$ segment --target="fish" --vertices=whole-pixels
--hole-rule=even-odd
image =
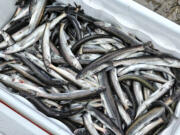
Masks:
[[[120,100],[120,101],[124,107],[126,111],[129,107],[130,103],[129,104],[130,101],[129,100],[123,91],[123,90],[119,82],[117,75],[117,69],[115,68],[111,70],[110,73],[110,78],[113,85],[114,89],[116,92]]]
[[[6,49],[4,52],[6,54],[10,54],[19,52],[27,48],[28,47],[29,47],[39,40],[42,36],[43,34],[44,28],[45,30],[45,25],[42,25],[40,26],[34,31],[29,35],[22,40],[18,42],[17,42],[13,45],[7,48]]]
[[[145,86],[146,87],[153,91],[155,91],[155,88],[147,81],[141,77],[136,75],[123,75],[121,76],[117,79],[121,82],[122,81],[128,80],[132,80],[131,79],[139,82]]]
[[[118,127],[112,122],[110,118],[105,115],[94,108],[93,108],[89,106],[88,105],[88,109],[87,107],[89,113],[93,116],[97,118],[99,120],[104,124],[105,124],[105,126],[112,130],[116,135],[122,135],[122,134]]]
[[[172,76],[173,77],[175,77],[173,73],[168,71],[167,69],[162,66],[159,66],[147,64],[132,64],[134,65],[130,65],[123,68],[118,69],[117,73],[118,71],[118,76],[120,76],[128,73],[133,71],[142,70],[146,70],[144,71],[148,70],[152,70],[157,71],[164,72]]]
[[[156,100],[166,93],[174,84],[174,80],[171,80],[167,82],[158,89],[152,94],[151,95],[151,96],[142,103],[139,107],[137,111],[136,116],[137,117],[143,112],[145,108],[149,106],[152,102]]]
[[[42,61],[35,56],[30,53],[24,52],[26,53],[21,53],[20,55],[24,56],[24,57],[29,59],[32,63],[42,70],[46,72],[47,71],[45,67],[44,68],[44,64],[43,61]],[[49,69],[47,73],[51,76],[55,78],[59,79],[65,82],[66,84],[66,80],[63,78],[58,74],[54,71]]]
[[[10,54],[18,52],[23,50],[32,45],[42,37],[45,27],[45,24],[43,24],[41,25],[29,35],[24,38],[22,38],[24,39],[20,41],[15,43],[14,45],[7,48],[6,51],[3,52],[6,54]],[[61,20],[65,17],[66,17],[66,14],[63,14],[59,16],[50,22],[50,29],[54,29],[52,28]],[[16,39],[18,39],[23,37],[24,35],[24,34],[28,33],[29,29],[29,27],[25,27],[24,30],[19,31],[20,34],[17,33],[17,36],[18,34],[19,38]],[[13,37],[11,38],[14,38],[15,42],[17,40]],[[7,45],[2,45],[3,47]],[[1,43],[0,45],[1,47]],[[24,32],[21,32],[22,31]],[[23,36],[20,36],[21,35]]]
[[[72,74],[65,69],[66,68],[61,67],[57,67],[51,64],[52,65],[49,65],[50,68],[55,71],[62,76],[76,85],[82,88],[96,87],[100,86],[94,83],[95,82],[89,81],[87,79],[87,81],[80,79],[77,80],[76,77],[76,73]]]
[[[98,89],[84,90],[74,90],[73,92],[65,93],[53,93],[49,94],[47,93],[43,94],[38,92],[35,93],[34,91],[33,95],[35,95],[37,97],[41,97],[53,100],[59,100],[57,101],[62,100],[73,100],[85,98],[90,97],[96,95],[97,95],[103,91],[105,90],[101,88]]]
[[[107,104],[106,105],[105,107],[107,111],[108,116],[113,119],[113,122],[117,125],[120,130],[122,130],[121,124],[121,120],[120,115],[119,115],[117,106],[113,98],[113,97],[110,86],[108,79],[107,74],[108,73],[104,72],[102,74],[102,83],[101,85],[106,87],[106,91],[103,92],[103,95],[100,96],[103,96],[105,101],[103,102]]]
[[[90,134],[94,135],[104,134],[129,135],[133,134],[137,135],[158,133],[164,129],[170,122],[170,117],[176,118],[174,114],[176,105],[180,99],[178,71],[180,67],[180,60],[155,48],[154,41],[143,40],[143,34],[137,35],[118,26],[86,14],[81,6],[76,3],[72,4],[66,4],[56,1],[38,0],[40,1],[30,0],[18,0],[16,3],[17,8],[13,16],[4,26],[0,31],[0,83],[7,91],[14,95],[24,98],[34,106],[34,109],[43,113],[45,117],[50,117],[62,122],[67,125],[73,134]]]
[[[149,80],[155,81],[161,83],[165,83],[169,80],[167,80],[160,76],[152,73],[142,71],[139,73],[141,73],[143,77],[147,78]],[[174,78],[169,79],[171,80]]]
[[[139,45],[141,42],[137,40],[132,38],[132,37],[129,36],[125,33],[119,30],[117,30],[119,29],[113,26],[106,27],[104,22],[98,21],[93,23],[96,27],[97,27],[107,32],[120,39],[131,45]]]
[[[134,134],[137,135],[142,135],[146,134],[152,130],[154,128],[162,124],[164,121],[162,118],[158,118],[158,119],[150,123],[145,127],[136,133]]]
[[[26,94],[20,94],[26,97],[25,98],[31,101],[36,108],[47,115],[47,116],[59,119],[65,118],[69,116],[71,116],[79,112],[81,110],[75,111],[70,111],[72,110],[64,111],[59,111],[48,108],[44,103],[43,105],[43,102],[39,99],[35,97],[30,95],[26,96],[24,95]]]
[[[43,55],[44,64],[46,67],[46,69],[48,69],[50,64],[51,64],[51,60],[50,47],[50,23],[47,23],[44,31],[43,41],[42,45]]]
[[[89,113],[85,113],[83,116],[83,120],[85,124],[86,128],[87,128],[91,135],[99,135],[99,134],[95,128],[93,124],[93,122],[90,114]]]
[[[163,59],[158,57],[148,56],[144,57],[146,56],[140,56],[142,57],[127,58],[128,59],[118,60],[114,60],[112,63],[112,64],[114,67],[122,65],[124,66],[128,66],[134,64],[143,64],[141,63],[146,64],[160,66],[171,67],[175,68],[179,68],[180,66],[180,60],[178,59],[173,58],[169,57],[164,57]]]
[[[82,34],[80,28],[81,26],[78,21],[75,17],[69,14],[68,13],[67,17],[74,27],[76,32],[76,36],[77,40],[80,40],[82,38]]]
[[[118,103],[117,104],[119,112],[122,118],[125,122],[128,127],[130,125],[132,121],[129,115],[125,110],[122,105],[121,105],[119,101],[117,101]]]
[[[159,117],[160,116],[161,116],[164,111],[164,108],[155,108],[150,111],[146,113],[134,121],[131,125],[127,130],[126,133],[126,135],[130,135],[134,134],[138,131],[143,128],[146,123],[148,123],[152,120]]]
[[[154,108],[142,115],[137,118],[136,119],[131,125],[130,128],[129,126],[126,132],[126,135],[136,134],[134,133],[136,133],[144,127],[144,125],[148,124],[148,123],[154,119],[159,117],[163,115],[162,114],[165,112],[165,108],[163,107],[156,107]],[[167,99],[166,98],[165,104],[169,106],[170,105],[175,101],[179,100],[179,90],[177,90],[177,92],[172,96]]]
[[[1,32],[0,30],[0,34],[3,36],[5,42],[6,41],[8,45],[9,46],[13,46],[11,45],[15,44],[15,42],[13,38],[6,32],[2,30]]]
[[[76,69],[78,70],[82,70],[82,66],[81,65],[77,59],[73,54],[69,47],[68,48],[67,43],[64,30],[64,25],[66,24],[61,24],[60,30],[60,34],[58,35],[60,35],[59,40],[60,38],[60,46],[62,54],[65,60],[72,66]]]
[[[40,81],[32,75],[29,73],[28,73],[30,70],[23,66],[19,64],[9,64],[7,65],[14,69],[25,77],[40,85],[41,86],[47,86],[45,84]]]
[[[29,22],[29,27],[28,25],[29,29],[29,33],[31,33],[36,27],[37,25],[38,27],[38,23],[39,24],[44,12],[45,7],[47,0],[38,0],[34,6],[33,4],[32,11],[31,10],[32,14],[31,18]]]
[[[79,78],[83,78],[87,76],[88,74],[88,76],[94,74],[90,71],[93,70],[97,68],[106,62],[107,62],[116,57],[119,57],[117,58],[121,57],[121,59],[125,57],[127,57],[127,55],[133,53],[145,50],[146,46],[150,46],[152,44],[147,43],[145,44],[133,47],[118,49],[120,50],[113,51],[104,55],[101,57],[97,59],[84,68],[83,69],[77,76],[77,80]],[[108,65],[109,67],[109,64]]]
[[[46,93],[43,89],[39,88],[36,86],[34,86],[30,84],[23,82],[25,81],[17,78],[14,78],[10,76],[4,74],[0,74],[0,82],[1,82],[6,85],[19,91],[23,91],[28,92],[33,94],[34,92],[45,93]]]
[[[65,84],[65,82],[59,79],[60,80],[55,79],[55,80],[49,76],[47,76],[49,75],[39,70],[39,68],[34,65],[31,61],[26,58],[22,57],[21,55],[17,55],[23,63],[29,67],[33,72],[36,77],[40,80],[48,85],[53,86],[57,86]]]
[[[136,98],[138,105],[142,105],[141,104],[143,101],[144,100],[143,95],[143,91],[141,83],[137,81],[133,81],[133,86],[134,94]],[[139,72],[137,71],[136,70],[135,75],[139,75]]]
[[[91,40],[97,39],[100,38],[108,38],[112,36],[101,34],[95,34],[93,35],[92,35],[82,38],[79,40],[78,39],[78,43],[77,41],[74,45],[73,43],[71,50],[73,50],[71,51],[75,53],[79,48],[80,50],[81,45]]]

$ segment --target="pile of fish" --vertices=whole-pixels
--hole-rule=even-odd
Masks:
[[[40,111],[46,115],[61,121],[67,125],[75,135],[81,135],[104,135],[112,134],[119,135],[133,135],[158,134],[175,118],[174,111],[177,103],[180,98],[180,93],[178,76],[180,65],[180,60],[169,55],[156,50],[151,42],[142,42],[142,40],[131,34],[123,32],[120,28],[86,15],[81,7],[77,5],[67,5],[50,0],[20,0],[16,3],[18,8],[11,20],[1,29],[0,44],[0,82],[11,92],[22,96],[28,100]]]

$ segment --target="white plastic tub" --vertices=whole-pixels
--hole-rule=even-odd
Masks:
[[[104,0],[66,0],[57,0],[59,1],[73,4],[74,1],[78,4],[80,4],[87,14],[95,17],[102,20],[112,23],[121,27],[123,31],[132,33],[136,35],[141,39],[145,41],[151,40],[156,46],[159,49],[180,58],[180,26],[155,13],[131,0],[110,0],[112,1]],[[10,106],[27,118],[35,123],[50,133],[55,134],[60,134],[64,135],[67,134],[71,134],[69,130],[62,125],[59,121],[58,123],[40,113],[33,108],[27,104],[24,104],[24,99],[23,101],[18,98],[14,97],[9,93],[4,90],[0,89],[0,100],[6,104]],[[162,133],[163,135],[172,134],[170,135],[176,134],[180,134],[180,127],[179,127],[180,120],[173,120],[172,124]],[[176,110],[176,115],[180,117],[180,103]]]

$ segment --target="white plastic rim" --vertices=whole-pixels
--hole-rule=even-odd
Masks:
[[[69,128],[62,123],[62,122],[55,120],[54,120],[51,118],[49,118],[35,109],[29,102],[25,101],[25,99],[18,97],[10,93],[5,89],[1,86],[0,87],[0,102],[2,101],[10,107],[14,109],[15,111],[24,116],[28,119],[30,120],[37,125],[46,131],[50,134],[65,135],[72,135],[72,133]]]
[[[10,21],[9,20],[13,15],[16,9],[16,8],[15,4],[16,0],[0,0],[0,20],[1,18],[0,23],[0,28],[1,28],[6,24]],[[7,4],[8,6],[9,7],[6,6]]]

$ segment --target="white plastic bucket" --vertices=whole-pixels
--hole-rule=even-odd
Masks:
[[[137,35],[141,39],[143,39],[143,41],[147,41],[151,40],[157,48],[164,52],[169,53],[175,56],[180,58],[180,26],[172,22],[161,16],[146,8],[131,0],[110,0],[112,1],[102,0],[57,0],[57,1],[74,4],[72,3],[75,2],[80,5],[81,5],[85,12],[86,13],[101,20],[109,22],[113,24],[121,27],[123,31],[131,33]],[[9,93],[5,91],[0,89],[0,100],[4,102],[14,108],[28,118],[37,124],[41,127],[46,129],[50,133],[66,135],[70,131],[61,123],[58,124],[53,121],[39,112],[34,110],[35,109],[24,103],[24,101],[20,100],[13,96]],[[179,126],[180,120],[178,119],[173,121],[162,133],[163,135],[172,134],[170,135],[176,134],[180,134],[180,128]],[[180,117],[180,103],[176,110],[176,115]],[[27,111],[25,110],[29,110],[29,114]]]

